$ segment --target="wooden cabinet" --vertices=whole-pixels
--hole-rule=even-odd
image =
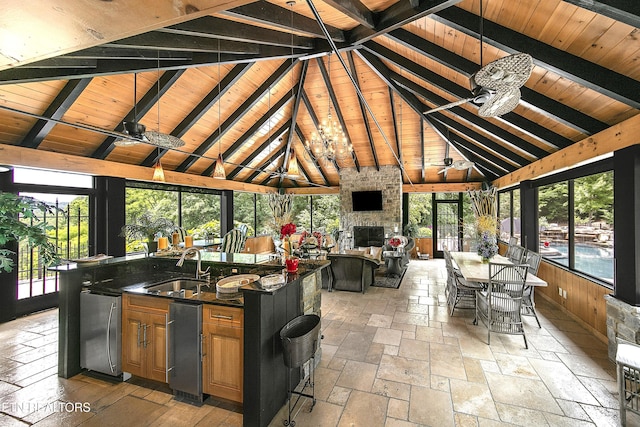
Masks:
[[[238,402],[243,402],[243,373],[244,365],[243,361],[244,341],[244,310],[239,308],[211,305],[205,305],[203,312],[203,392],[210,395]]]
[[[154,297],[130,295],[126,294],[123,297],[122,326],[123,324],[122,339],[123,346],[122,355],[122,366],[124,371],[140,377],[166,382],[167,329],[167,318],[169,306],[169,300]]]

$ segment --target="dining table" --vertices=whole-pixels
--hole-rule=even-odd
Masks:
[[[459,271],[467,282],[485,283],[489,283],[489,263],[482,263],[482,258],[477,253],[471,252],[450,252],[452,260],[457,264]],[[528,272],[525,282],[525,286],[544,287],[548,285],[546,281]],[[509,259],[500,255],[495,255],[490,262],[504,264],[513,264]]]

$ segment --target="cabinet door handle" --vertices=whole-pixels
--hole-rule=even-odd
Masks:
[[[233,320],[233,316],[219,315],[212,315],[213,318],[229,320]]]
[[[165,382],[169,384],[169,373],[173,368],[169,359],[170,354],[169,351],[170,344],[169,341],[169,325],[174,323],[174,320],[169,321],[168,317],[168,313],[165,313],[165,362],[166,366],[165,377]]]
[[[144,324],[143,327],[143,347],[146,348],[147,346],[147,324]]]
[[[140,347],[141,343],[140,336],[140,330],[142,326],[142,324],[140,321],[137,326],[137,347]]]

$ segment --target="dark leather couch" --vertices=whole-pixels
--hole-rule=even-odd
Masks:
[[[326,258],[331,261],[330,267],[322,270],[323,278],[322,288],[360,292],[364,293],[367,287],[373,284],[375,271],[380,265],[378,261],[361,255],[333,254],[329,253]]]

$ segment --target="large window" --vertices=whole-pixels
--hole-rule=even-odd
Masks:
[[[340,223],[339,213],[340,211],[340,199],[339,195],[319,195],[317,196],[312,196],[312,225],[314,231],[321,231],[325,233],[332,233],[339,229]]]
[[[518,244],[520,244],[521,227],[520,214],[520,189],[513,189],[503,191],[498,194],[498,218],[499,238],[507,243],[511,237],[515,237]]]
[[[256,229],[255,218],[256,206],[255,193],[234,192],[234,225],[244,224],[248,225],[247,236],[253,236],[257,235]]]
[[[126,224],[137,224],[142,217],[147,217],[153,220],[163,218],[169,221],[176,227],[180,226],[196,239],[202,239],[220,236],[220,216],[221,210],[219,193],[216,191],[141,183],[129,183],[125,193],[126,201]],[[144,249],[142,239],[130,239],[127,243],[127,252],[139,251]],[[161,235],[167,231],[160,231]]]
[[[540,253],[547,259],[606,282],[613,283],[614,264],[613,251],[613,172],[608,170],[575,177],[538,186],[539,215],[538,220]]]
[[[433,218],[432,211],[432,193],[409,193],[409,223],[417,224],[418,231],[416,237],[424,237],[428,238],[432,237]]]

